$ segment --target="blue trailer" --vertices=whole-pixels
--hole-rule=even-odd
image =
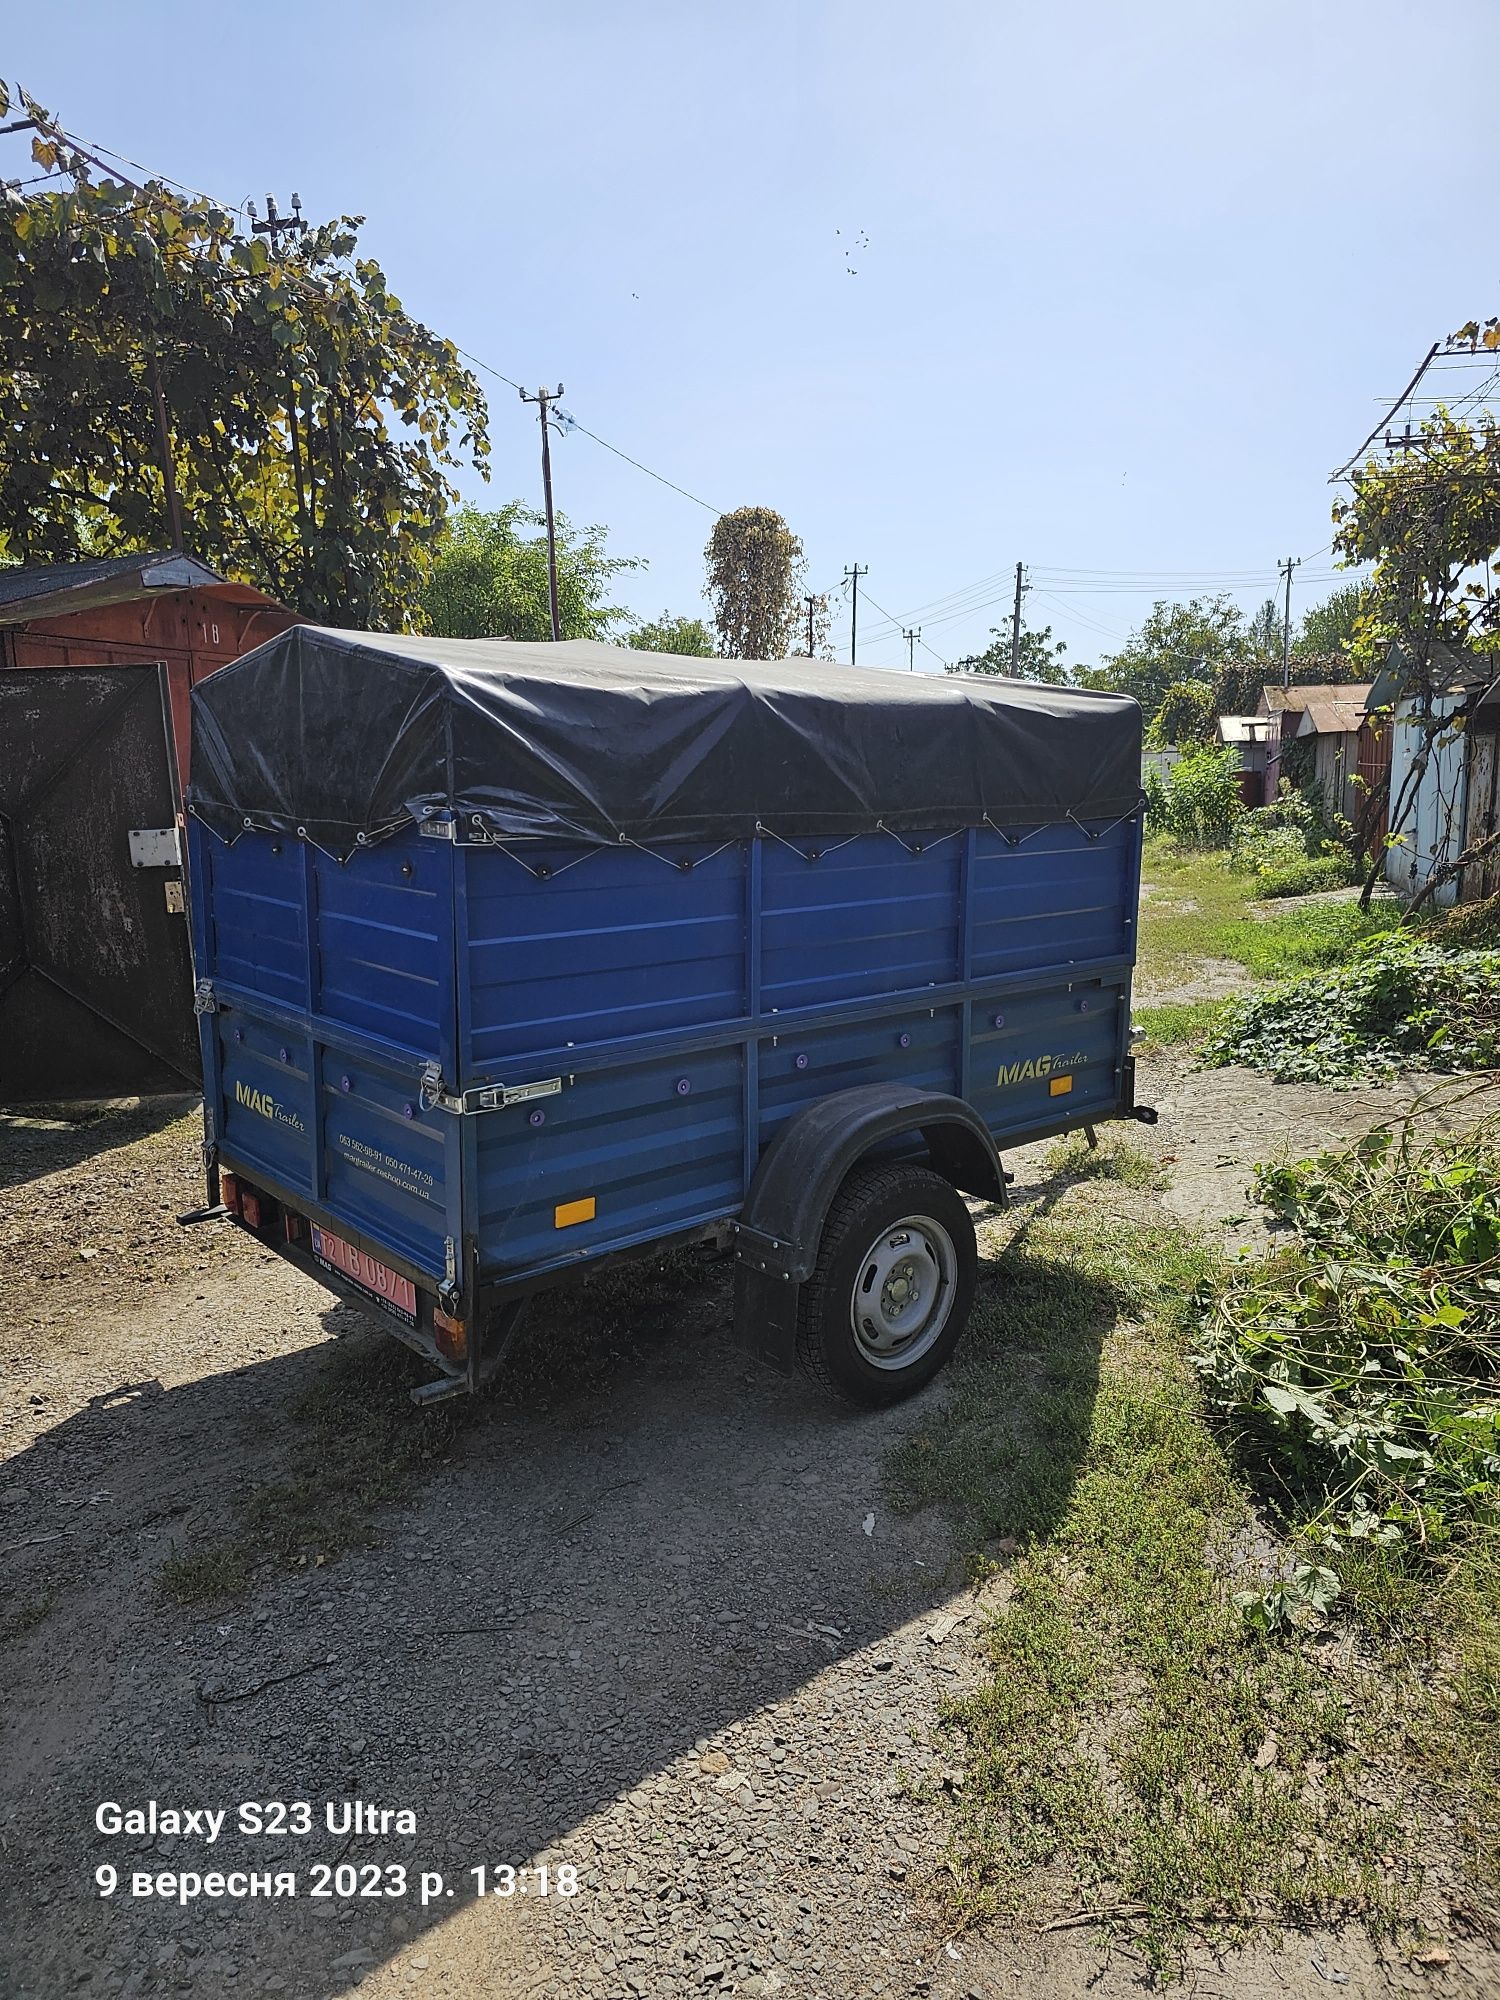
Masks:
[[[773,665],[659,657],[596,646],[416,639],[298,628],[270,641],[195,689],[189,868],[210,1203],[343,1294],[371,1304],[437,1371],[421,1397],[476,1388],[495,1370],[528,1295],[612,1259],[702,1240],[733,1250],[736,1338],[765,1359],[867,1404],[897,1400],[930,1379],[956,1345],[972,1299],[977,1259],[967,1196],[1006,1200],[1000,1148],[1147,1110],[1135,1105],[1128,1029],[1140,869],[1139,710],[1127,699],[977,679],[934,680],[792,660]]]

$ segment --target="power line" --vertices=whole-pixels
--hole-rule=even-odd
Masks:
[[[1355,463],[1379,434],[1392,421],[1407,399],[1411,396],[1438,355],[1440,345],[1435,341],[1407,385],[1385,416],[1374,426],[1369,434],[1350,456],[1329,478],[1329,483],[1335,483],[1346,477]]]
[[[259,227],[262,233],[271,233],[257,223],[252,202],[229,203],[170,175],[164,174],[122,153],[57,126],[57,130],[71,146],[103,171],[110,171],[96,155],[104,156],[145,175],[147,179],[176,189],[237,216],[250,216],[252,229]],[[570,426],[636,469],[718,518],[724,512],[575,420]],[[523,385],[489,363],[455,344],[455,350],[467,362],[522,393]],[[53,174],[66,173],[66,169],[54,169]],[[282,218],[281,228],[291,227]],[[23,182],[11,185],[28,185],[33,183]]]

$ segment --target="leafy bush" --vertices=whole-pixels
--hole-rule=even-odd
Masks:
[[[1164,780],[1154,771],[1148,774],[1145,787],[1148,819],[1180,845],[1202,848],[1226,848],[1245,810],[1240,795],[1237,753],[1232,749],[1203,749],[1182,757]]]
[[[1329,820],[1319,798],[1287,786],[1273,803],[1247,811],[1234,827],[1230,845],[1229,866],[1257,876],[1255,894],[1262,898],[1284,897],[1343,886],[1355,879],[1356,871],[1351,852]]]
[[[1348,853],[1339,852],[1292,860],[1283,865],[1258,868],[1255,893],[1258,899],[1271,900],[1346,887],[1357,878],[1357,868]]]
[[[1204,1047],[1204,1060],[1211,1066],[1241,1063],[1282,1080],[1333,1082],[1388,1075],[1406,1065],[1459,1073],[1500,1065],[1500,948],[1448,951],[1409,931],[1393,929],[1356,948],[1347,963],[1230,1002],[1218,1031]]]
[[[1230,867],[1241,873],[1259,873],[1265,870],[1295,865],[1309,858],[1307,839],[1301,830],[1290,826],[1268,826],[1256,823],[1256,815],[1265,808],[1251,809],[1234,829],[1228,858]]]
[[[1500,1512],[1500,1145],[1493,1129],[1420,1146],[1381,1129],[1350,1149],[1258,1172],[1260,1198],[1296,1232],[1296,1246],[1236,1267],[1204,1293],[1202,1334],[1195,1360],[1209,1392],[1292,1524],[1330,1547],[1399,1545],[1430,1554],[1472,1524],[1494,1525]]]

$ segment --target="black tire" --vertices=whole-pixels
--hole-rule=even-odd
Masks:
[[[846,1401],[873,1407],[888,1406],[917,1392],[943,1367],[961,1338],[973,1301],[977,1272],[977,1250],[973,1224],[964,1201],[951,1184],[927,1168],[900,1164],[856,1166],[840,1187],[824,1222],[816,1268],[800,1294],[797,1353],[804,1372],[824,1390]],[[900,1225],[924,1221],[936,1224],[936,1232],[904,1232],[918,1250],[918,1275],[943,1294],[941,1323],[934,1332],[922,1321],[905,1343],[911,1354],[905,1359],[899,1331],[877,1314],[860,1314],[862,1333],[856,1331],[856,1294],[867,1296],[885,1261],[905,1255],[898,1246]],[[897,1262],[892,1284],[911,1288],[911,1305],[920,1304],[920,1293],[908,1274],[913,1265]],[[942,1276],[943,1236],[951,1253],[951,1272]],[[891,1344],[883,1360],[871,1359],[873,1350],[887,1338]]]

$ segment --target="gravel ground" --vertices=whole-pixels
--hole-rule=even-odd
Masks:
[[[364,1320],[229,1227],[176,1231],[170,1217],[200,1199],[193,1128],[149,1108],[94,1125],[0,1122],[0,1242],[7,1248],[11,1311],[0,1335],[0,1546],[3,1715],[0,1719],[0,1993],[14,2000],[69,1994],[332,1995],[786,1995],[790,1999],[1138,1992],[1143,1964],[1090,1929],[945,1940],[923,1891],[943,1850],[950,1773],[932,1725],[943,1697],[973,1682],[984,1606],[955,1581],[943,1522],[889,1514],[881,1473],[891,1442],[920,1420],[924,1399],[881,1416],[843,1412],[748,1364],[728,1345],[722,1273],[603,1307],[586,1292],[545,1323],[499,1393],[461,1414],[411,1503],[382,1513],[373,1544],[323,1568],[266,1569],[244,1600],[209,1611],[172,1608],[153,1589],[171,1551],[230,1531],[240,1499],[283,1470],[293,1401],[321,1377],[332,1339],[376,1340]],[[1198,1077],[1176,1059],[1145,1065],[1140,1088],[1163,1122],[1139,1137],[1171,1162],[1170,1212],[1244,1241],[1245,1168],[1280,1144],[1305,1148],[1387,1117],[1401,1093],[1279,1088],[1236,1071]],[[1500,1960],[1457,1944],[1448,1968],[1416,1972],[1354,1935],[1192,1960],[1185,1991],[1232,1996],[1500,1992]],[[166,1902],[94,1893],[95,1869],[296,1871],[297,1899]],[[231,1809],[220,1839],[99,1833],[97,1804]],[[318,1862],[442,1874],[434,1896],[309,1896]],[[472,1868],[536,1867],[577,1869],[576,1895],[476,1896]],[[252,1836],[233,1828],[238,1801],[311,1800],[314,1830]],[[414,1814],[415,1831],[343,1829],[346,1800]]]

